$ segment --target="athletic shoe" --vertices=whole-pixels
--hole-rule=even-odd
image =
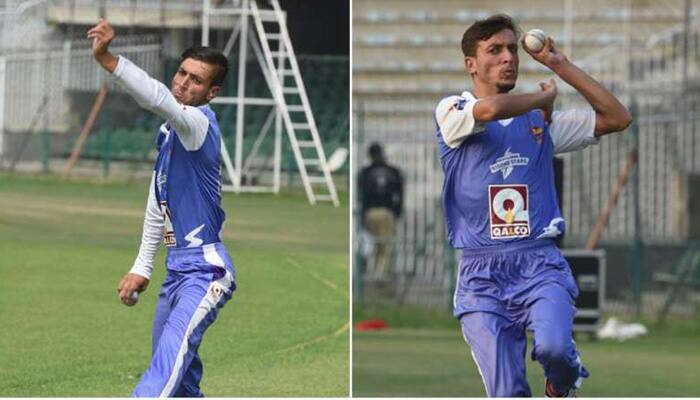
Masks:
[[[577,397],[575,388],[570,388],[566,393],[562,394],[556,392],[551,383],[552,382],[548,380],[550,379],[545,379],[545,396],[549,398],[558,397]]]

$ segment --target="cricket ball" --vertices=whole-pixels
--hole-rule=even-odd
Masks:
[[[131,299],[129,306],[133,306],[134,305],[138,302],[139,296],[139,292],[135,291],[133,291],[130,297],[130,301]]]
[[[538,53],[543,49],[546,37],[545,32],[540,29],[531,29],[525,34],[524,39],[524,45],[532,52]]]

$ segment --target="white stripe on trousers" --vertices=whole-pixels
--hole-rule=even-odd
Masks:
[[[487,397],[492,397],[489,393],[486,381],[483,373],[482,372],[481,368],[473,350],[473,349],[464,332],[461,333],[463,333],[463,337],[466,343],[470,348],[470,352],[473,359],[477,367],[479,373],[481,377]]]
[[[178,376],[188,350],[189,337],[194,330],[217,304],[221,297],[218,300],[214,297],[212,288],[218,285],[221,290],[222,295],[229,292],[232,279],[228,270],[224,277],[210,284],[205,295],[197,307],[188,325],[176,358],[176,361],[170,376],[164,388],[158,397],[170,397],[175,385]]]

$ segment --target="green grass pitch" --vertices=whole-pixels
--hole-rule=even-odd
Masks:
[[[128,308],[119,303],[116,290],[119,279],[129,270],[138,249],[148,183],[63,182],[55,178],[0,175],[0,397],[128,396],[149,364],[151,323],[158,291],[164,276],[164,247],[159,248],[153,280],[136,307]],[[223,202],[228,217],[223,238],[237,269],[239,288],[205,336],[199,351],[204,363],[203,393],[208,396],[349,396],[349,348],[348,325],[349,312],[348,207],[310,206],[302,195],[235,195],[226,193]]]
[[[392,329],[381,332],[353,332],[353,397],[485,397],[485,392],[481,379],[455,319],[453,329],[422,329],[414,328]],[[578,396],[587,397],[700,397],[700,332],[697,321],[683,328],[669,326],[660,328],[650,327],[650,334],[645,337],[621,343],[614,341],[592,341],[585,334],[576,340],[585,364],[591,373],[591,377],[585,380]],[[533,395],[541,398],[544,394],[544,379],[540,365],[530,360],[531,345],[527,354],[527,373]]]

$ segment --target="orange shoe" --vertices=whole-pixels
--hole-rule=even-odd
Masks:
[[[563,394],[556,392],[556,391],[553,387],[551,381],[548,380],[550,379],[545,379],[545,396],[549,398],[558,397],[577,397],[575,388],[570,388],[567,392]]]

